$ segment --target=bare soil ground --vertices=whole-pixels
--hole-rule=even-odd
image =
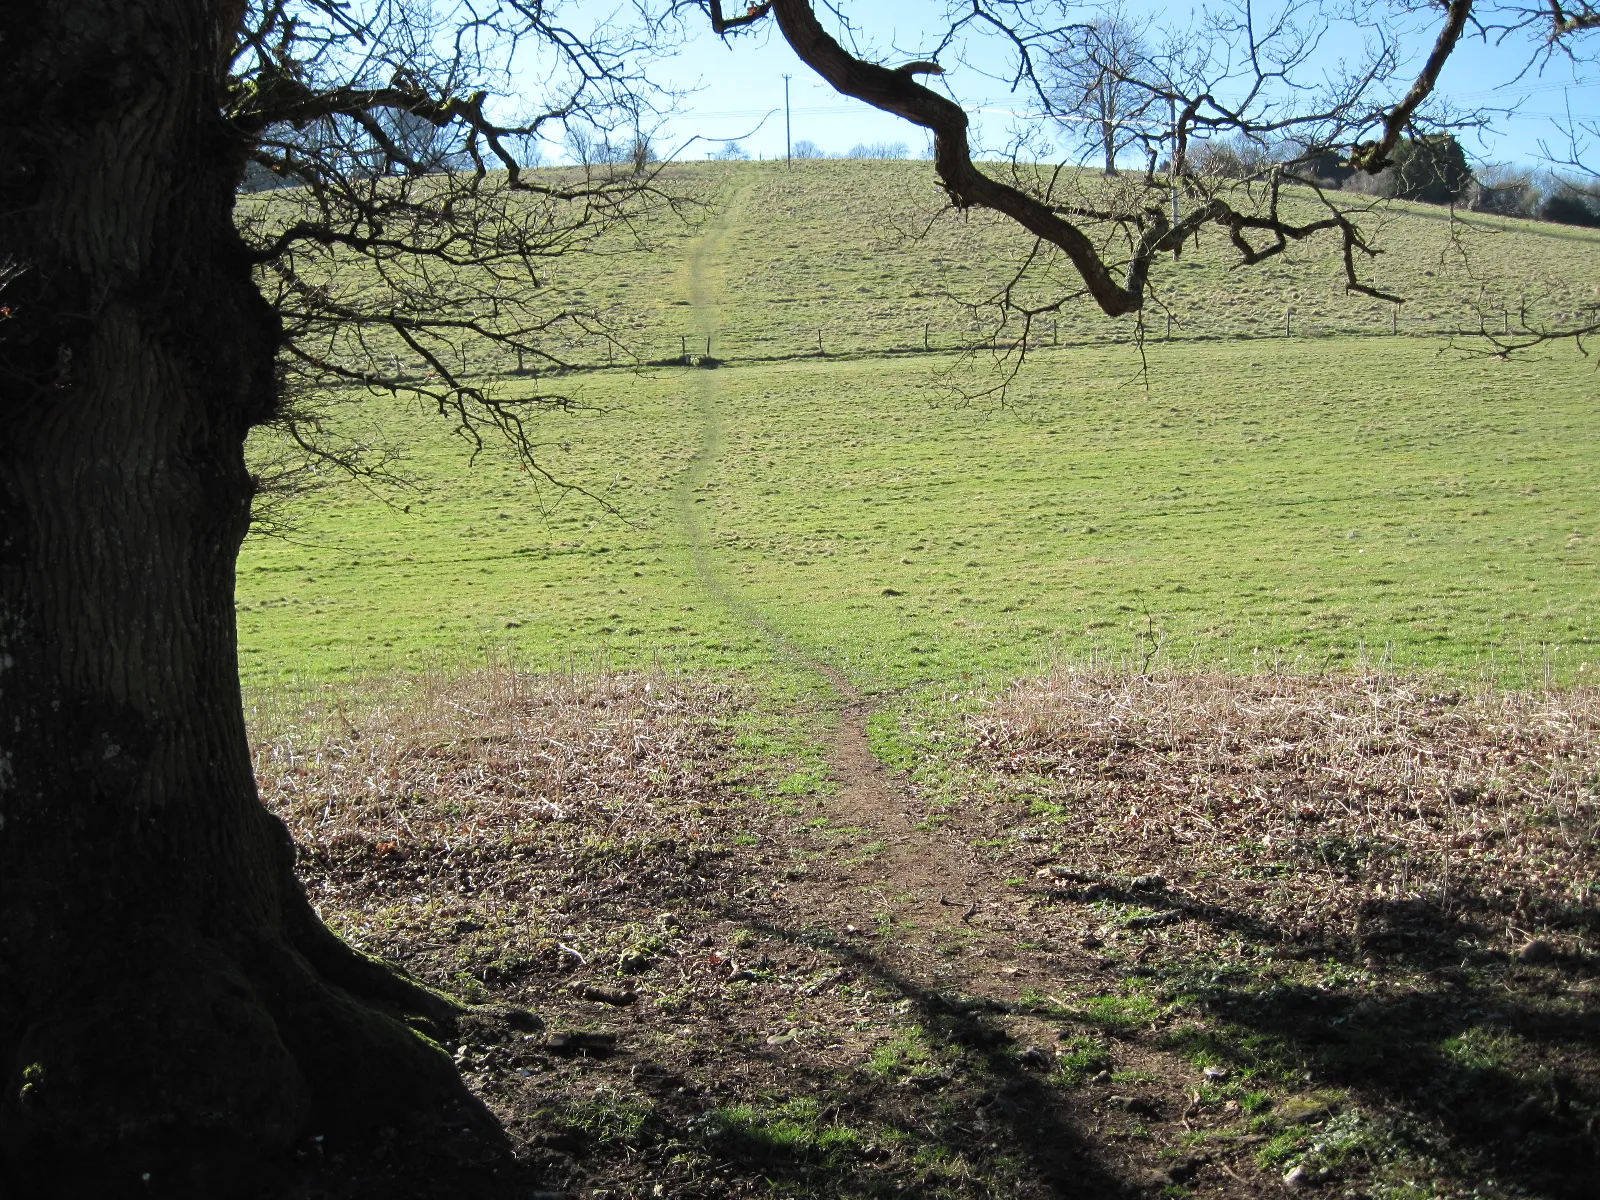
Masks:
[[[530,1009],[538,1024],[469,1023],[455,1052],[474,1089],[508,1129],[538,1189],[588,1197],[1281,1195],[1285,1189],[1338,1197],[1596,1196],[1600,1053],[1594,881],[1600,700],[1593,694],[1475,698],[1391,681],[1057,676],[995,696],[872,718],[859,698],[812,720],[832,727],[827,783],[815,788],[770,748],[754,696],[696,677],[534,678],[499,669],[460,679],[401,682],[353,710],[321,704],[257,716],[262,794],[296,834],[304,879],[325,917],[355,943],[474,1003]],[[382,1162],[346,1162],[345,1173],[382,1172]]]

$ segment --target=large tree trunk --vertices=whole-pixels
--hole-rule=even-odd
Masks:
[[[273,407],[277,320],[254,286],[230,218],[242,151],[219,114],[220,47],[243,5],[212,0],[61,0],[0,6],[0,322],[0,1081],[0,1193],[22,1196],[116,1194],[148,1177],[150,1195],[248,1190],[264,1166],[381,1126],[470,1117],[471,1102],[446,1055],[418,1030],[449,1020],[452,1006],[347,949],[317,921],[293,875],[291,842],[255,794],[237,678],[232,574],[252,498],[243,438]]]

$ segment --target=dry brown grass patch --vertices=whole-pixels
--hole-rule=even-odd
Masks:
[[[1424,902],[1444,914],[1473,913],[1512,940],[1546,929],[1594,933],[1600,860],[1600,689],[1531,693],[1477,692],[1388,675],[1326,676],[1191,674],[1132,675],[1090,670],[1060,670],[1011,687],[973,720],[971,760],[1010,779],[1010,791],[1030,794],[1058,818],[1099,861],[1085,866],[1135,875],[1163,871],[1185,883],[1195,899],[1255,902],[1295,929],[1354,932],[1379,904]]]
[[[731,739],[729,719],[742,702],[729,687],[695,679],[645,675],[541,677],[499,667],[452,678],[426,677],[385,681],[354,701],[334,692],[300,701],[268,697],[256,705],[256,768],[264,803],[285,820],[300,850],[299,871],[322,914],[351,941],[396,960],[438,985],[471,992],[482,983],[505,988],[571,967],[570,953],[614,952],[617,922],[642,921],[696,876],[715,878],[723,872],[714,821]]]

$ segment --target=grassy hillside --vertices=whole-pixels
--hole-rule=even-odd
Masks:
[[[540,419],[547,465],[614,505],[540,488],[494,445],[475,461],[436,414],[354,404],[346,417],[406,448],[420,489],[383,498],[336,487],[302,506],[294,541],[251,539],[240,564],[239,618],[261,794],[292,830],[307,894],[342,937],[463,999],[536,1011],[549,1037],[474,1025],[449,1049],[547,1189],[596,1195],[926,1197],[1314,1194],[1413,1200],[1591,1198],[1599,1111],[1596,688],[1491,692],[1354,668],[1364,659],[1519,682],[1592,680],[1599,671],[1600,434],[1593,363],[1566,349],[1502,363],[1453,351],[1447,337],[1388,335],[1389,312],[1337,294],[1325,246],[1240,274],[1203,245],[1165,278],[1181,336],[1134,349],[1129,326],[1076,309],[1033,352],[1005,402],[962,400],[997,377],[947,347],[974,333],[960,300],[980,299],[1027,246],[998,222],[960,218],[909,244],[894,229],[930,219],[925,165],[840,163],[684,167],[671,182],[711,205],[706,224],[641,229],[647,247],[561,261],[551,289],[607,312],[645,362],[710,336],[720,367],[585,368],[559,379],[582,407]],[[1388,222],[1382,271],[1411,297],[1405,332],[1447,325],[1485,295],[1526,293],[1567,312],[1593,296],[1596,238],[1507,223],[1470,230],[1463,260],[1439,212],[1410,208]],[[1129,671],[1127,661],[1244,669]],[[695,670],[588,671],[596,663]]]
[[[995,220],[944,217],[919,241],[904,235],[932,214],[925,163],[730,164],[676,169],[677,182],[714,205],[707,226],[647,229],[650,251],[564,261],[555,284],[610,314],[647,360],[710,336],[723,369],[596,369],[564,381],[590,409],[544,420],[552,467],[615,503],[624,520],[577,496],[555,502],[492,449],[475,463],[436,417],[373,407],[394,441],[409,447],[421,491],[386,504],[354,488],[323,495],[303,509],[296,541],[250,540],[240,566],[240,630],[246,677],[316,677],[475,655],[508,643],[539,661],[586,658],[722,667],[769,667],[795,647],[876,688],[1028,668],[1054,653],[1149,651],[1243,664],[1280,655],[1314,666],[1368,657],[1515,677],[1600,670],[1596,639],[1600,439],[1593,366],[1568,351],[1503,364],[1452,353],[1441,339],[1328,333],[1389,328],[1389,308],[1339,293],[1331,243],[1300,248],[1263,270],[1236,272],[1205,242],[1163,280],[1180,340],[1149,345],[1146,375],[1122,325],[1084,307],[1062,315],[1057,345],[1040,346],[1005,406],[951,401],[952,354],[903,352],[971,337],[967,302],[996,285],[1027,241]],[[1408,295],[1403,329],[1456,325],[1481,295],[1530,296],[1555,313],[1593,301],[1600,238],[1549,226],[1475,219],[1465,232],[1419,206],[1385,218],[1381,280]],[[1301,337],[1280,335],[1290,305]]]

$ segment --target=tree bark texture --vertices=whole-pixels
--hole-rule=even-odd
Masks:
[[[416,1118],[471,1119],[471,1103],[446,1055],[420,1032],[452,1007],[343,946],[315,917],[293,875],[290,839],[257,798],[240,704],[235,641],[234,562],[247,526],[251,488],[242,453],[246,432],[275,405],[276,316],[257,291],[231,221],[234,189],[245,151],[221,116],[221,61],[240,7],[225,0],[61,0],[45,5],[0,4],[0,385],[0,1195],[248,1194],[311,1138],[337,1139]]]

